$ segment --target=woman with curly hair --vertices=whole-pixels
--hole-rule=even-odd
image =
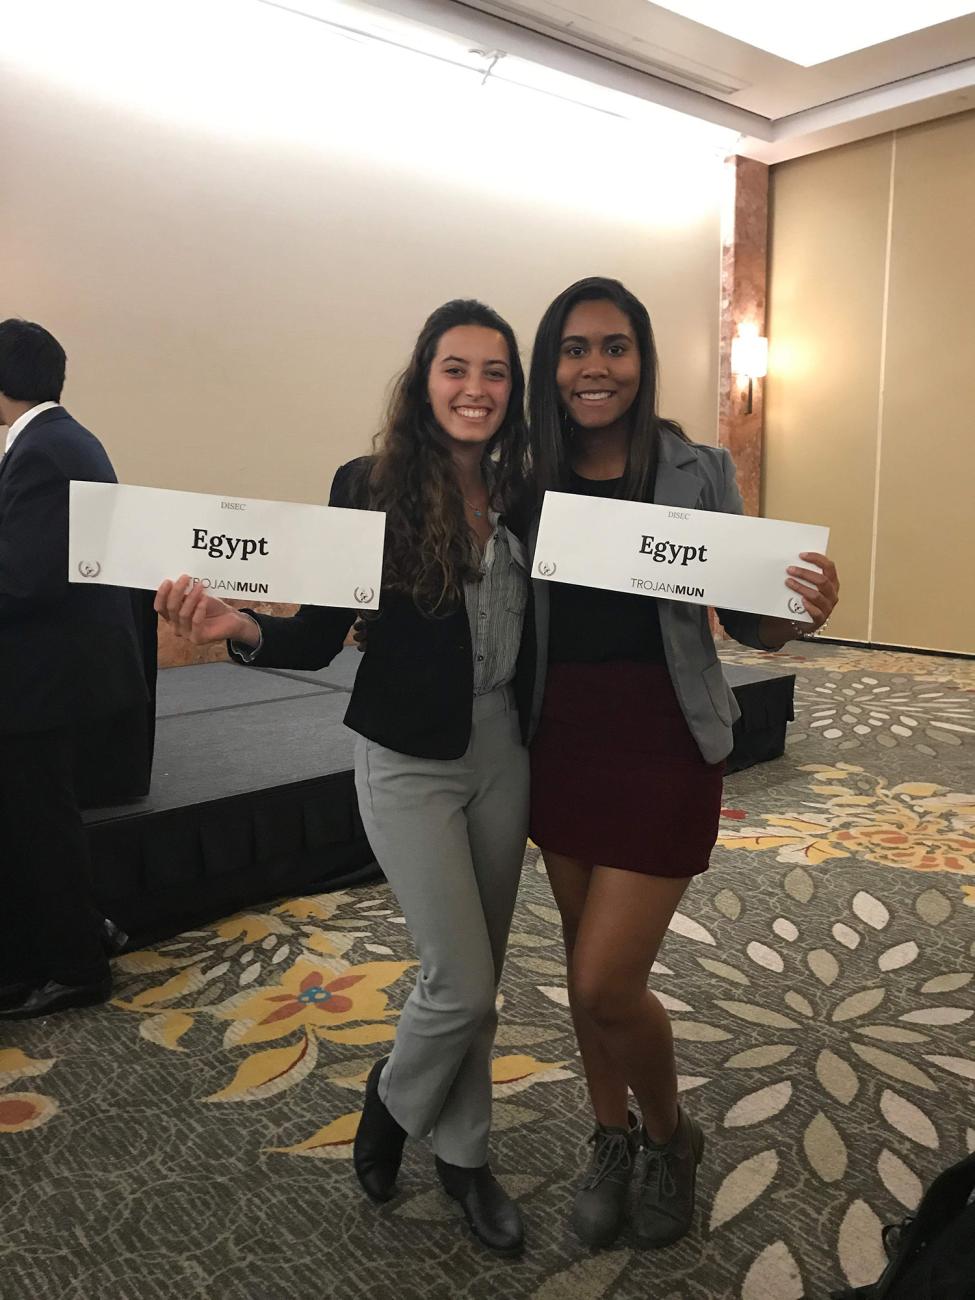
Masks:
[[[522,546],[503,520],[521,490],[527,446],[523,372],[513,331],[493,310],[474,300],[455,300],[431,314],[397,383],[373,454],[339,468],[331,488],[330,505],[385,511],[386,537],[379,613],[370,616],[367,642],[345,721],[358,735],[354,768],[360,811],[372,849],[393,888],[418,950],[420,973],[401,1015],[392,1052],[370,1072],[354,1152],[354,1167],[363,1189],[377,1202],[392,1198],[406,1137],[431,1135],[438,1176],[483,1245],[502,1254],[516,1253],[524,1244],[520,1212],[493,1176],[487,1162],[491,1106],[490,1058],[497,1022],[495,1003],[525,848],[528,810],[528,764],[512,688],[528,589]],[[228,639],[233,658],[262,666],[319,669],[336,657],[356,616],[353,610],[303,606],[292,619],[235,610],[184,577],[160,586],[155,608],[180,634],[198,643]]]

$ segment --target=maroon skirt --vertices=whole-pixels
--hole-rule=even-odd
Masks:
[[[725,763],[708,764],[703,759],[681,711],[665,664],[616,661],[597,664],[552,664],[549,668],[541,720],[531,751],[531,838],[540,848],[589,863],[666,877],[684,877],[705,872],[717,836]]]

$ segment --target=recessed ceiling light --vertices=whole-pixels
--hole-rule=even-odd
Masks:
[[[801,5],[785,0],[652,0],[660,6],[765,51],[803,66],[812,66],[973,12],[972,0],[884,0],[883,5],[845,0],[816,0],[815,4]]]

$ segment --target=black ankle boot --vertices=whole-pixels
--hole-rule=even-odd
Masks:
[[[387,1058],[382,1058],[373,1066],[367,1079],[364,1106],[354,1141],[353,1160],[356,1175],[365,1192],[375,1201],[384,1202],[392,1198],[407,1133],[394,1119],[379,1096],[379,1079]]]
[[[104,918],[101,928],[101,942],[103,949],[109,957],[121,954],[129,940],[128,934],[109,918]]]
[[[118,957],[122,950],[129,941],[129,937],[123,929],[106,916],[101,925],[101,947],[109,957]]]
[[[445,1192],[460,1204],[472,1233],[487,1248],[501,1255],[515,1255],[521,1252],[524,1244],[524,1230],[520,1210],[496,1180],[487,1164],[476,1168],[467,1168],[451,1165],[436,1157],[436,1168]]]

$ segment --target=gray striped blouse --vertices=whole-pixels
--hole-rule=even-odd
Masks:
[[[495,531],[485,547],[480,563],[481,579],[465,583],[464,592],[473,645],[474,696],[483,695],[509,683],[514,676],[527,597],[527,574],[523,546],[504,525],[499,525],[498,514],[489,515]]]

